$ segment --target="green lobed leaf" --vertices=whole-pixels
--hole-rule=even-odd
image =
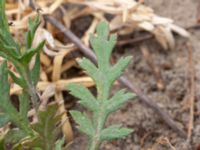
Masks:
[[[25,65],[28,65],[34,55],[40,51],[43,47],[45,43],[45,41],[43,41],[35,48],[31,48],[27,50],[19,60]]]
[[[98,105],[94,104],[94,102],[90,100],[90,94],[88,97],[88,92],[84,89],[81,90],[77,87],[73,87],[71,90],[71,94],[79,98],[88,109],[92,110],[92,120],[87,115],[82,113],[78,111],[72,111],[70,112],[73,118],[79,126],[80,131],[84,133],[90,137],[89,149],[98,149],[102,140],[110,140],[123,137],[129,134],[133,130],[125,128],[122,128],[118,125],[114,125],[104,129],[104,125],[107,118],[110,113],[115,111],[121,107],[127,100],[134,97],[134,94],[129,93],[125,93],[125,89],[118,92],[109,100],[111,87],[114,81],[121,75],[125,68],[129,64],[131,57],[122,58],[118,61],[116,65],[112,66],[110,64],[110,59],[111,53],[116,43],[116,36],[114,35],[109,36],[109,28],[108,23],[102,22],[97,25],[97,30],[96,28],[97,36],[90,36],[90,41],[92,48],[93,48],[97,58],[97,67],[88,60],[84,59],[79,62],[79,65],[91,76],[94,81],[96,85],[97,93],[97,98]]]
[[[94,64],[89,60],[85,58],[82,59],[78,62],[82,69],[83,67],[84,71],[85,69],[88,74],[89,75],[94,79],[92,80],[96,80],[96,75],[98,71],[98,70]]]
[[[108,80],[112,83],[119,77],[120,77],[126,67],[127,67],[130,62],[130,61],[132,58],[131,56],[127,56],[129,57],[122,58],[110,69],[110,73],[108,78],[109,78]]]
[[[40,148],[43,150],[54,150],[55,146],[56,140],[58,137],[60,130],[57,126],[57,125],[61,119],[61,115],[56,115],[58,109],[58,105],[49,105],[46,111],[39,111],[38,120],[40,121],[37,123],[32,125],[32,127],[38,134],[38,135],[34,140],[29,143],[28,142],[28,146],[35,148]]]
[[[106,108],[106,112],[109,113],[113,112],[117,110],[126,102],[130,99],[135,97],[135,94],[131,93],[125,93],[125,90],[123,89],[119,91],[109,100],[104,102],[106,103],[104,104]]]
[[[70,111],[70,113],[75,121],[79,126],[80,127],[78,127],[80,131],[84,133],[90,137],[92,137],[94,134],[94,128],[92,123],[86,114],[82,114],[81,112],[77,111]]]
[[[96,111],[99,107],[99,103],[96,99],[88,89],[82,85],[79,85],[71,84],[67,86],[67,89],[70,90],[70,94],[71,94],[76,97],[80,99],[80,103],[88,109],[92,111]]]
[[[90,41],[91,45],[94,50],[97,57],[98,67],[105,73],[107,72],[110,65],[110,63],[109,62],[111,53],[116,42],[116,36],[114,35],[113,34],[109,40],[108,39],[108,34],[109,30],[108,25],[106,22],[101,22],[101,23],[97,25],[97,36],[92,36],[90,37]]]
[[[40,53],[38,53],[37,52],[36,57],[35,63],[31,71],[31,77],[33,85],[36,86],[39,80],[40,74]]]
[[[112,140],[124,137],[125,136],[126,136],[132,132],[133,132],[133,130],[128,128],[122,128],[121,125],[113,125],[109,126],[109,127],[102,130],[100,134],[100,137],[101,141],[106,140]]]
[[[107,40],[109,33],[109,25],[105,22],[101,22],[97,25],[96,29],[97,35],[103,39]]]

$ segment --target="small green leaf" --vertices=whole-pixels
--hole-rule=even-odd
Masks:
[[[104,102],[106,103],[104,104],[106,108],[106,112],[109,113],[113,112],[117,110],[126,102],[130,99],[136,96],[134,95],[136,94],[130,93],[125,93],[125,90],[123,89],[119,91],[109,100]]]
[[[97,25],[96,33],[97,32],[96,36],[92,35],[90,37],[90,42],[93,49],[96,55],[97,61],[97,66],[90,61],[84,58],[80,62],[79,60],[79,64],[94,81],[96,85],[97,95],[96,99],[89,91],[89,90],[84,87],[76,86],[72,86],[68,88],[71,90],[71,94],[79,98],[81,104],[85,106],[88,109],[92,111],[92,115],[90,119],[86,114],[76,111],[70,111],[71,114],[76,123],[79,125],[79,130],[89,136],[90,141],[89,145],[89,149],[97,149],[100,147],[100,143],[104,140],[110,140],[123,137],[129,134],[132,130],[126,128],[122,128],[118,125],[114,125],[109,127],[105,129],[104,128],[105,123],[110,113],[115,111],[121,107],[127,100],[134,97],[134,94],[129,93],[125,93],[125,90],[122,90],[116,93],[113,97],[109,99],[110,95],[110,91],[112,86],[114,82],[122,73],[129,63],[132,57],[123,58],[118,61],[116,65],[112,66],[111,67],[110,60],[111,53],[116,43],[116,39],[117,39],[116,35],[109,36],[109,26],[106,22],[102,22]]]
[[[32,18],[29,18],[29,30],[26,34],[26,38],[27,40],[26,43],[27,41],[26,47],[27,45],[27,49],[31,48],[33,40],[34,40],[35,33],[37,29],[40,24],[40,20],[38,15],[36,18],[36,19],[33,20]]]
[[[97,26],[96,29],[97,35],[103,39],[107,40],[109,33],[109,27],[108,23],[104,22],[100,22]]]
[[[26,83],[23,78],[18,77],[11,71],[9,71],[9,75],[10,75],[14,82],[23,88],[26,88]]]
[[[10,120],[8,116],[9,115],[3,114],[1,114],[0,117],[0,129],[2,127],[10,121]]]
[[[40,53],[38,53],[37,52],[36,57],[35,63],[32,70],[31,71],[31,78],[34,86],[36,86],[40,76]]]
[[[132,58],[130,55],[129,57],[123,58],[120,59],[110,70],[109,81],[113,82],[119,77],[120,77],[125,68],[127,67],[130,62],[130,61]]]
[[[40,51],[43,47],[45,43],[45,41],[43,41],[35,48],[31,48],[27,50],[19,60],[25,65],[28,65],[34,55]]]
[[[134,131],[131,129],[126,128],[122,128],[121,125],[111,125],[113,126],[109,126],[109,127],[102,130],[100,134],[100,137],[102,141],[105,140],[112,140],[116,139],[121,138],[128,135],[132,132]]]
[[[35,124],[32,125],[32,127],[38,134],[38,135],[34,140],[29,143],[28,142],[28,146],[32,147],[33,148],[40,148],[43,150],[54,150],[56,141],[60,132],[60,128],[57,127],[57,126],[61,119],[61,115],[56,115],[58,109],[58,105],[49,105],[46,111],[40,111],[38,117],[39,122]]]
[[[82,114],[81,112],[77,111],[70,111],[70,115],[71,114],[73,118],[79,126],[80,127],[78,127],[80,131],[84,133],[90,137],[94,135],[94,129],[92,123],[86,114]]]
[[[103,22],[98,25],[97,26],[97,36],[91,36],[90,39],[91,46],[92,46],[94,50],[97,57],[98,66],[103,72],[107,72],[110,65],[110,61],[109,63],[111,53],[116,42],[116,36],[114,35],[113,34],[109,40],[108,39],[108,31],[109,33],[108,24],[105,22]]]
[[[93,79],[94,80],[95,80],[96,74],[98,70],[94,64],[89,60],[85,58],[82,59],[78,62],[82,69],[83,67],[84,71],[85,69],[89,76],[90,75]]]
[[[99,103],[87,88],[82,85],[79,85],[71,84],[67,86],[67,89],[70,90],[70,94],[71,94],[76,97],[80,99],[80,103],[88,109],[92,111],[96,111],[98,109],[99,105]]]

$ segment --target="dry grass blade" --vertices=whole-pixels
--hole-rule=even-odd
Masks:
[[[191,140],[191,138],[194,126],[194,109],[195,103],[194,105],[195,95],[195,72],[193,58],[193,49],[191,45],[189,44],[187,45],[189,56],[188,54],[189,60],[189,65],[190,81],[190,96],[189,100],[190,110],[190,114],[188,126],[188,134],[187,139],[189,143]]]
[[[66,80],[59,80],[53,83],[46,81],[42,81],[38,83],[37,87],[38,91],[45,91],[46,88],[50,85],[55,85],[56,89],[62,91],[66,91],[66,87],[68,84],[75,83],[80,84],[80,83],[87,87],[90,87],[94,85],[94,84],[93,80],[89,77],[79,77],[75,78]],[[21,89],[18,85],[14,84],[13,83],[10,93],[11,95],[15,94],[19,94],[21,93]]]

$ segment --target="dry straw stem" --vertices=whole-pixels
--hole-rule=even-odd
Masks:
[[[195,72],[193,58],[193,46],[192,48],[191,44],[187,44],[188,54],[189,52],[188,58],[189,64],[189,68],[190,84],[190,95],[188,100],[189,100],[190,113],[189,116],[188,130],[187,141],[190,142],[191,140],[191,138],[194,126],[194,109],[195,103],[194,105],[195,95]]]
[[[65,56],[66,55],[70,52],[68,51],[62,51],[62,52],[54,57],[53,65],[52,80],[54,82],[58,81],[60,79],[61,75],[61,73],[62,63]],[[66,139],[68,142],[73,140],[73,133],[71,125],[68,119],[66,121],[66,118],[68,118],[66,113],[63,113],[62,118],[62,130],[66,138]],[[60,112],[65,112],[64,99],[61,91],[59,91],[55,93],[55,99],[56,101],[59,105],[59,112],[62,113]]]
[[[66,85],[73,83],[75,83],[80,84],[80,83],[87,87],[90,87],[94,85],[94,84],[93,80],[89,77],[78,77],[76,78],[63,80],[59,80],[53,83],[52,82],[44,81],[40,81],[37,86],[37,90],[43,92],[41,91],[45,91],[45,90],[48,86],[52,86],[52,85],[56,87],[54,88],[60,91],[65,91],[66,89]],[[20,94],[22,89],[18,85],[14,84],[13,83],[10,93],[11,95],[16,94]]]

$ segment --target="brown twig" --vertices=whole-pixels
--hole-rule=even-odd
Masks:
[[[131,90],[137,95],[142,102],[152,109],[162,118],[164,122],[181,136],[185,138],[186,137],[186,133],[181,129],[179,128],[172,118],[168,114],[149,98],[137,88],[133,86],[129,80],[126,77],[122,76],[119,80],[120,82]],[[44,15],[44,19],[50,23],[58,29],[63,32],[65,36],[71,40],[79,49],[85,56],[89,58],[94,62],[96,62],[96,57],[91,49],[85,46],[81,41],[81,40],[62,24],[57,20],[53,17],[46,15]]]
[[[190,114],[188,126],[188,130],[187,141],[190,142],[191,138],[194,125],[193,126],[194,116],[194,106],[195,90],[195,72],[193,58],[193,49],[191,45],[189,44],[187,44],[188,53],[189,53],[188,57],[189,63],[189,67],[190,83],[190,96],[189,100],[190,108]]]

